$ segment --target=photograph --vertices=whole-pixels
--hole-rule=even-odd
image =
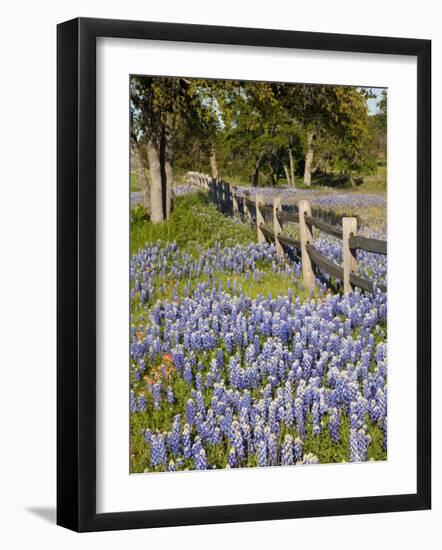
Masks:
[[[143,473],[359,462],[387,460],[387,89],[336,85],[218,80],[165,76],[130,75],[130,356],[129,360],[130,442],[130,473]]]

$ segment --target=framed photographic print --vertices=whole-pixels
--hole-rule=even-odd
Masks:
[[[57,523],[76,532],[428,509],[431,503],[430,392],[430,101],[430,42],[426,40],[81,18],[58,25],[58,422]]]

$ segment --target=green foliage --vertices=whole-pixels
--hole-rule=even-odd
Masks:
[[[289,165],[289,149],[295,157],[300,155],[301,141],[301,129],[293,118],[283,107],[276,97],[273,84],[262,82],[237,82],[222,93],[220,100],[223,110],[224,126],[218,148],[220,161],[220,168],[223,174],[235,172],[240,174],[242,178],[251,181],[256,185],[260,183],[275,185],[281,177],[285,177],[284,167]]]
[[[173,152],[175,176],[190,171],[210,172],[209,163],[211,152],[215,150],[219,174],[222,178],[239,184],[272,185],[287,184],[290,172],[290,155],[295,173],[295,187],[302,179],[307,149],[313,149],[312,174],[341,178],[355,186],[361,176],[376,174],[376,162],[386,159],[387,111],[387,96],[385,90],[379,99],[377,115],[368,116],[367,97],[373,97],[369,89],[344,86],[314,85],[282,83],[231,81],[166,77],[132,76],[131,81],[131,135],[139,144],[143,162],[147,165],[145,142],[149,139],[160,143],[165,128],[170,130],[173,140]],[[317,176],[316,184],[327,183]],[[132,190],[138,189],[133,179]]]
[[[137,225],[139,225],[149,220],[149,215],[147,209],[142,206],[138,204],[135,207],[131,208],[130,223],[132,228]]]
[[[246,243],[256,240],[256,233],[249,228],[235,222],[218,211],[215,206],[209,203],[206,193],[198,192],[176,198],[173,212],[168,220],[159,224],[153,224],[144,220],[134,220],[131,226],[131,249],[134,253],[147,242],[154,242],[158,240],[169,241],[175,241],[182,250],[195,254],[200,253],[203,249],[213,247],[217,242],[222,246],[232,246],[238,243]]]
[[[145,134],[150,138],[157,138],[164,124],[173,125],[181,120],[185,120],[192,124],[197,120],[202,125],[210,123],[212,114],[210,110],[201,100],[198,82],[181,78],[167,77],[133,76],[130,81],[131,91],[131,115],[132,127],[137,135]]]

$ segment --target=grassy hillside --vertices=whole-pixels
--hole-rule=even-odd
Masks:
[[[159,224],[151,224],[141,207],[136,208],[132,215],[131,230],[131,252],[135,252],[147,242],[154,242],[158,240],[167,241],[175,241],[182,251],[198,254],[203,250],[211,247],[218,243],[223,247],[238,244],[243,244],[256,241],[256,233],[251,229],[235,222],[218,211],[215,206],[209,203],[206,195],[202,192],[176,197],[173,212],[168,220]]]

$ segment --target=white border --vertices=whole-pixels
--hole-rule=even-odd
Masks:
[[[97,249],[99,253],[97,266],[97,512],[128,511],[133,510],[362,496],[416,493],[416,124],[416,61],[413,57],[321,52],[282,49],[226,46],[100,38],[97,42]],[[389,354],[388,360],[389,406],[389,435],[388,462],[374,463],[176,473],[128,475],[129,428],[128,389],[129,204],[128,181],[129,153],[129,74],[147,74],[359,85],[388,87],[388,208]],[[401,239],[405,228],[408,240]]]

